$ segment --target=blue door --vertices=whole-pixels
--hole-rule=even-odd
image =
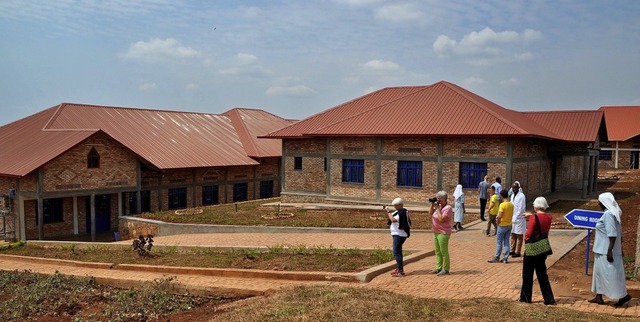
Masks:
[[[111,231],[111,195],[95,195],[95,207],[96,229],[96,233],[100,232]],[[91,208],[90,197],[87,197],[86,202],[86,226],[87,234],[91,234]]]

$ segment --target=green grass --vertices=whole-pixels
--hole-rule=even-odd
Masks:
[[[10,272],[0,271],[0,307],[0,321],[19,321],[30,320],[35,317],[41,317],[40,321],[53,320],[55,315],[58,321],[61,316],[67,316],[68,321],[135,321],[157,320],[167,315],[185,311],[209,301],[228,302],[231,299],[219,298],[215,299],[195,296],[188,294],[178,295],[174,293],[170,278],[156,280],[146,286],[137,288],[120,289],[97,284],[93,277],[74,277],[62,275],[58,273],[49,276],[41,275],[28,271],[16,271]]]
[[[345,249],[328,246],[284,245],[273,245],[266,250],[258,249],[244,249],[233,251],[225,251],[202,248],[196,248],[186,251],[178,251],[174,248],[154,250],[147,256],[141,257],[130,248],[101,246],[81,248],[67,246],[55,247],[45,247],[28,243],[21,247],[16,247],[0,251],[3,254],[39,257],[88,262],[96,262],[120,264],[133,264],[160,265],[184,267],[227,268],[298,271],[356,272],[394,260],[391,251],[387,249],[365,250],[354,248]]]
[[[465,300],[431,299],[420,298],[366,288],[346,288],[334,286],[319,286],[313,287],[301,286],[283,290],[269,297],[248,299],[241,306],[231,304],[232,308],[213,317],[212,321],[359,321],[527,321],[631,321],[637,318],[624,318],[601,314],[592,314],[556,307],[518,303],[511,300],[485,298]]]
[[[278,210],[278,206],[260,206],[267,202],[276,202],[280,199],[263,200],[203,207],[201,214],[193,211],[185,211],[189,214],[178,214],[174,211],[167,211],[141,214],[139,217],[175,223],[183,223],[229,225],[272,226],[299,227],[374,228],[387,229],[387,219],[382,210],[340,209],[323,210],[301,209],[290,207],[282,207]],[[413,229],[431,229],[431,220],[426,212],[411,211],[411,217],[413,224]],[[464,224],[478,219],[478,215],[466,215]],[[278,215],[287,215],[292,214],[294,216],[278,218]]]

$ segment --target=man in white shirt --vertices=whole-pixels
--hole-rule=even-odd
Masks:
[[[512,228],[510,242],[511,256],[515,258],[521,256],[521,251],[524,240],[524,235],[526,231],[526,221],[524,215],[526,208],[526,198],[524,194],[521,190],[520,182],[515,181],[512,186],[513,193],[509,199],[514,206],[512,221]]]

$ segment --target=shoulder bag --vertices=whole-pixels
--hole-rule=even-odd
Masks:
[[[548,239],[548,235],[542,231],[540,225],[537,214],[535,214],[536,228],[536,233],[527,240],[525,240],[525,256],[552,255],[552,250]]]

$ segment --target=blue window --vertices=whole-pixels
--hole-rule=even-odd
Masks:
[[[274,181],[272,180],[268,180],[264,181],[260,181],[260,198],[262,199],[269,198],[273,197],[273,191]]]
[[[294,157],[294,170],[302,170],[302,157]]]
[[[422,187],[422,161],[398,161],[397,166],[397,186],[414,187]]]
[[[233,202],[237,202],[244,201],[248,200],[248,183],[244,182],[245,183],[237,183],[233,184]]]
[[[364,160],[352,159],[342,159],[342,182],[347,183],[364,183]]]
[[[483,180],[487,173],[487,163],[481,163],[461,162],[459,169],[459,181],[463,188],[477,188],[479,182]]]
[[[601,150],[599,154],[599,160],[612,160],[612,151],[610,150]]]
[[[218,185],[212,185],[208,186],[203,186],[202,189],[202,205],[214,205],[219,203],[219,190]]]
[[[63,198],[55,198],[53,199],[43,199],[43,218],[44,224],[54,223],[59,222],[64,222],[63,215]],[[38,225],[38,203],[36,199],[35,204],[35,208],[36,212],[35,213],[36,225]]]
[[[187,207],[187,188],[173,188],[168,190],[168,206],[169,210],[178,209],[182,209]]]

